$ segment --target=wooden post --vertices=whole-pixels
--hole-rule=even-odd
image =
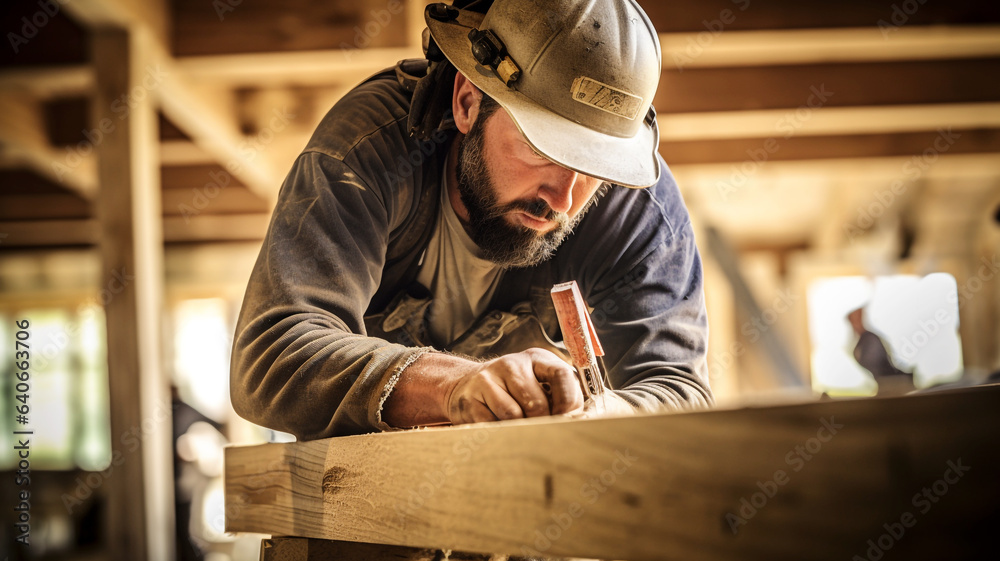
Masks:
[[[150,560],[173,560],[173,488],[171,454],[171,402],[161,367],[162,260],[163,252],[159,200],[158,137],[154,101],[158,71],[147,62],[143,32],[100,28],[93,30],[93,59],[96,67],[97,87],[93,103],[92,140],[98,154],[99,195],[95,201],[95,210],[100,222],[100,251],[102,262],[102,299],[106,313],[113,471],[107,480],[109,500],[107,538],[111,559]]]

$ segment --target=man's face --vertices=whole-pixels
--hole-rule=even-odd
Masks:
[[[504,109],[499,108],[487,119],[477,118],[464,138],[460,141],[456,173],[459,193],[468,214],[468,231],[473,240],[483,251],[486,258],[506,268],[527,267],[547,260],[578,223],[602,190],[603,181],[560,167],[533,150]]]

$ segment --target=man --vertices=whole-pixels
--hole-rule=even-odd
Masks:
[[[613,389],[609,409],[620,412],[711,405],[705,366],[706,324],[700,262],[687,212],[672,177],[657,153],[658,133],[651,105],[661,67],[657,34],[633,0],[561,1],[497,0],[485,15],[440,4],[427,8],[429,69],[414,87],[406,65],[378,74],[350,92],[328,113],[285,181],[246,294],[234,342],[231,385],[234,408],[247,419],[306,439],[432,424],[462,423],[566,413],[579,410],[584,400],[572,368],[560,356],[558,326],[548,292],[554,284],[576,279],[592,312]]]
[[[877,384],[877,396],[901,395],[914,391],[913,374],[899,369],[894,365],[881,338],[866,327],[864,320],[864,306],[850,312],[847,318],[858,338],[853,354],[858,363],[872,374]]]

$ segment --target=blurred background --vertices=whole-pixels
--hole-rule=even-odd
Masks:
[[[21,0],[4,3],[0,60],[0,514],[0,559],[257,559],[260,536],[227,536],[221,482],[223,446],[289,439],[236,417],[228,398],[229,358],[236,315],[282,179],[323,114],[354,84],[401,59],[421,56],[424,0],[71,0]],[[890,394],[982,383],[1000,368],[1000,6],[984,0],[799,3],[789,0],[639,1],[660,33],[664,67],[657,97],[662,153],[678,180],[697,228],[704,263],[711,336],[707,366],[720,407]],[[27,424],[19,424],[17,368],[19,331],[26,331],[31,350]],[[30,486],[17,486],[16,430],[30,429]],[[17,492],[30,489],[30,547],[17,543]]]

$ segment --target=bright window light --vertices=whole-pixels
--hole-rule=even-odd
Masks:
[[[217,422],[224,422],[230,409],[229,392],[229,361],[232,342],[227,320],[227,306],[225,300],[217,298],[184,300],[174,308],[175,325],[174,342],[174,369],[175,381],[183,400]]]
[[[864,306],[864,327],[880,337],[896,369],[913,373],[915,386],[921,388],[956,380],[961,376],[963,365],[958,327],[957,286],[953,277],[943,273],[935,273],[922,277],[907,275],[880,276],[873,278],[859,276],[826,278],[814,281],[808,289],[809,330],[812,347],[811,365],[814,390],[836,395],[875,395],[877,385],[872,375],[855,360],[854,349],[859,340],[846,316],[852,311]]]

